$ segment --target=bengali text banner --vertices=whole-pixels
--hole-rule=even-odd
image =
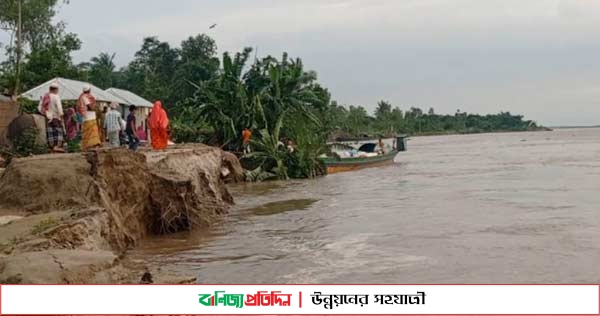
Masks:
[[[540,314],[599,315],[599,285],[1,285],[0,313],[13,315],[56,314],[268,314],[330,314],[506,314]]]

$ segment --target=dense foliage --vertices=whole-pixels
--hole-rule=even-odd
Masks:
[[[63,22],[53,23],[56,5],[67,1],[5,0],[0,3],[0,27],[11,33],[11,41],[4,44],[7,58],[0,66],[0,85],[13,92],[18,81],[22,92],[57,76],[88,81],[102,88],[116,87],[130,90],[152,101],[159,99],[163,101],[171,119],[172,136],[179,142],[203,142],[222,147],[233,152],[241,152],[241,131],[247,127],[253,131],[251,147],[255,150],[243,159],[251,178],[258,179],[273,177],[284,179],[290,177],[313,177],[324,173],[317,157],[325,151],[324,145],[327,139],[335,135],[342,136],[411,134],[467,133],[528,130],[538,128],[534,122],[523,120],[522,116],[505,113],[484,116],[457,111],[455,115],[438,115],[431,107],[426,114],[420,108],[412,107],[404,112],[386,101],[379,101],[373,116],[361,105],[342,106],[331,100],[328,90],[318,83],[316,72],[305,70],[301,58],[292,59],[284,52],[280,59],[270,56],[251,59],[252,49],[248,48],[235,54],[225,53],[219,58],[215,41],[205,34],[188,37],[177,48],[152,36],[142,40],[142,46],[128,66],[118,69],[114,63],[115,53],[103,52],[88,62],[73,64],[70,54],[82,46],[76,34],[66,32]],[[15,48],[16,10],[18,1],[22,4],[23,34],[21,58]],[[295,149],[291,154],[286,148],[287,139],[293,140]],[[20,58],[22,66],[20,73],[16,71],[16,62]],[[23,109],[36,108],[34,103],[25,105]]]
[[[426,114],[420,108],[412,107],[407,111],[403,113],[399,107],[392,108],[390,102],[380,101],[376,108],[374,116],[370,116],[362,106],[351,106],[347,109],[334,103],[330,107],[330,113],[328,117],[328,125],[333,127],[346,136],[356,136],[360,134],[379,135],[391,135],[401,133],[416,135],[447,134],[456,133],[476,133],[506,131],[520,131],[535,130],[539,128],[535,122],[523,119],[522,115],[514,115],[508,112],[502,112],[498,114],[488,115],[469,114],[459,110],[453,115],[437,115],[431,107]]]

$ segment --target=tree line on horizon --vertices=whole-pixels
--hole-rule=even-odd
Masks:
[[[458,111],[453,115],[437,115],[432,108],[425,112],[416,106],[404,111],[385,101],[379,101],[373,116],[361,105],[343,106],[332,100],[329,90],[318,82],[317,72],[304,69],[301,58],[290,58],[285,52],[278,58],[271,56],[251,58],[252,48],[246,48],[240,52],[218,55],[216,42],[206,34],[190,36],[175,47],[154,37],[144,37],[141,47],[126,66],[118,69],[114,63],[115,53],[102,52],[88,62],[75,63],[70,55],[81,48],[82,43],[76,34],[67,32],[63,22],[52,23],[61,0],[7,0],[0,3],[0,28],[9,32],[12,40],[2,45],[7,57],[0,65],[0,86],[13,92],[18,85],[21,91],[25,91],[55,77],[64,77],[89,82],[103,89],[115,87],[129,90],[151,101],[162,100],[172,120],[172,135],[178,142],[202,142],[239,152],[241,131],[245,128],[254,129],[253,142],[256,152],[249,159],[253,168],[271,172],[279,178],[294,177],[312,177],[320,172],[317,156],[323,152],[323,144],[333,135],[353,136],[368,135],[463,133],[530,130],[537,128],[535,122],[523,120],[522,116],[505,112],[487,115],[468,114]],[[281,139],[293,139],[298,149],[298,155],[291,157],[280,150]],[[22,2],[21,52],[15,44],[15,34],[18,23],[16,1]],[[17,64],[22,65],[17,72]]]

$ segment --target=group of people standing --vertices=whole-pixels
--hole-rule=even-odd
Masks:
[[[149,129],[149,135],[147,135],[142,124],[139,125],[135,114],[136,106],[131,105],[125,121],[118,110],[118,104],[113,102],[108,108],[98,106],[89,85],[84,86],[82,92],[77,101],[76,107],[67,109],[65,115],[59,93],[59,87],[57,83],[52,83],[47,94],[42,97],[38,107],[39,113],[47,119],[47,138],[49,147],[52,152],[64,152],[65,139],[69,142],[78,142],[82,150],[87,151],[102,147],[107,140],[110,147],[117,147],[122,144],[120,135],[124,132],[127,136],[127,142],[130,150],[137,150],[141,140],[149,139],[154,150],[164,150],[168,144],[169,135],[168,131],[169,121],[167,114],[160,101],[156,101],[151,112],[147,118],[145,124]]]

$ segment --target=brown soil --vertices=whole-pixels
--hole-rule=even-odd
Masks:
[[[227,207],[233,203],[233,199],[221,182],[222,153],[206,147],[193,150],[174,150],[167,156],[154,155],[155,162],[152,171],[154,187],[160,188],[165,194],[156,194],[151,196],[153,217],[162,218],[162,221],[152,223],[161,225],[153,227],[155,233],[165,233],[174,232],[198,226],[203,226],[215,220]],[[203,160],[191,158],[201,156]],[[188,177],[193,174],[197,176]],[[201,212],[195,211],[201,209]]]
[[[164,152],[144,152],[136,153],[122,149],[105,150],[83,154],[60,154],[14,159],[0,177],[0,216],[16,215],[25,217],[0,227],[0,249],[5,255],[0,261],[0,283],[107,283],[136,282],[123,268],[123,254],[148,234],[159,234],[207,227],[234,203],[224,183],[221,170],[225,167],[233,180],[239,175],[239,163],[226,156],[220,149],[201,145],[174,147]]]
[[[89,173],[90,165],[82,154],[57,154],[55,155],[43,155],[19,159],[13,159],[9,167],[5,171],[0,179],[0,215],[14,214],[19,215],[28,215],[76,207],[85,207],[92,204],[92,184],[93,180]]]

